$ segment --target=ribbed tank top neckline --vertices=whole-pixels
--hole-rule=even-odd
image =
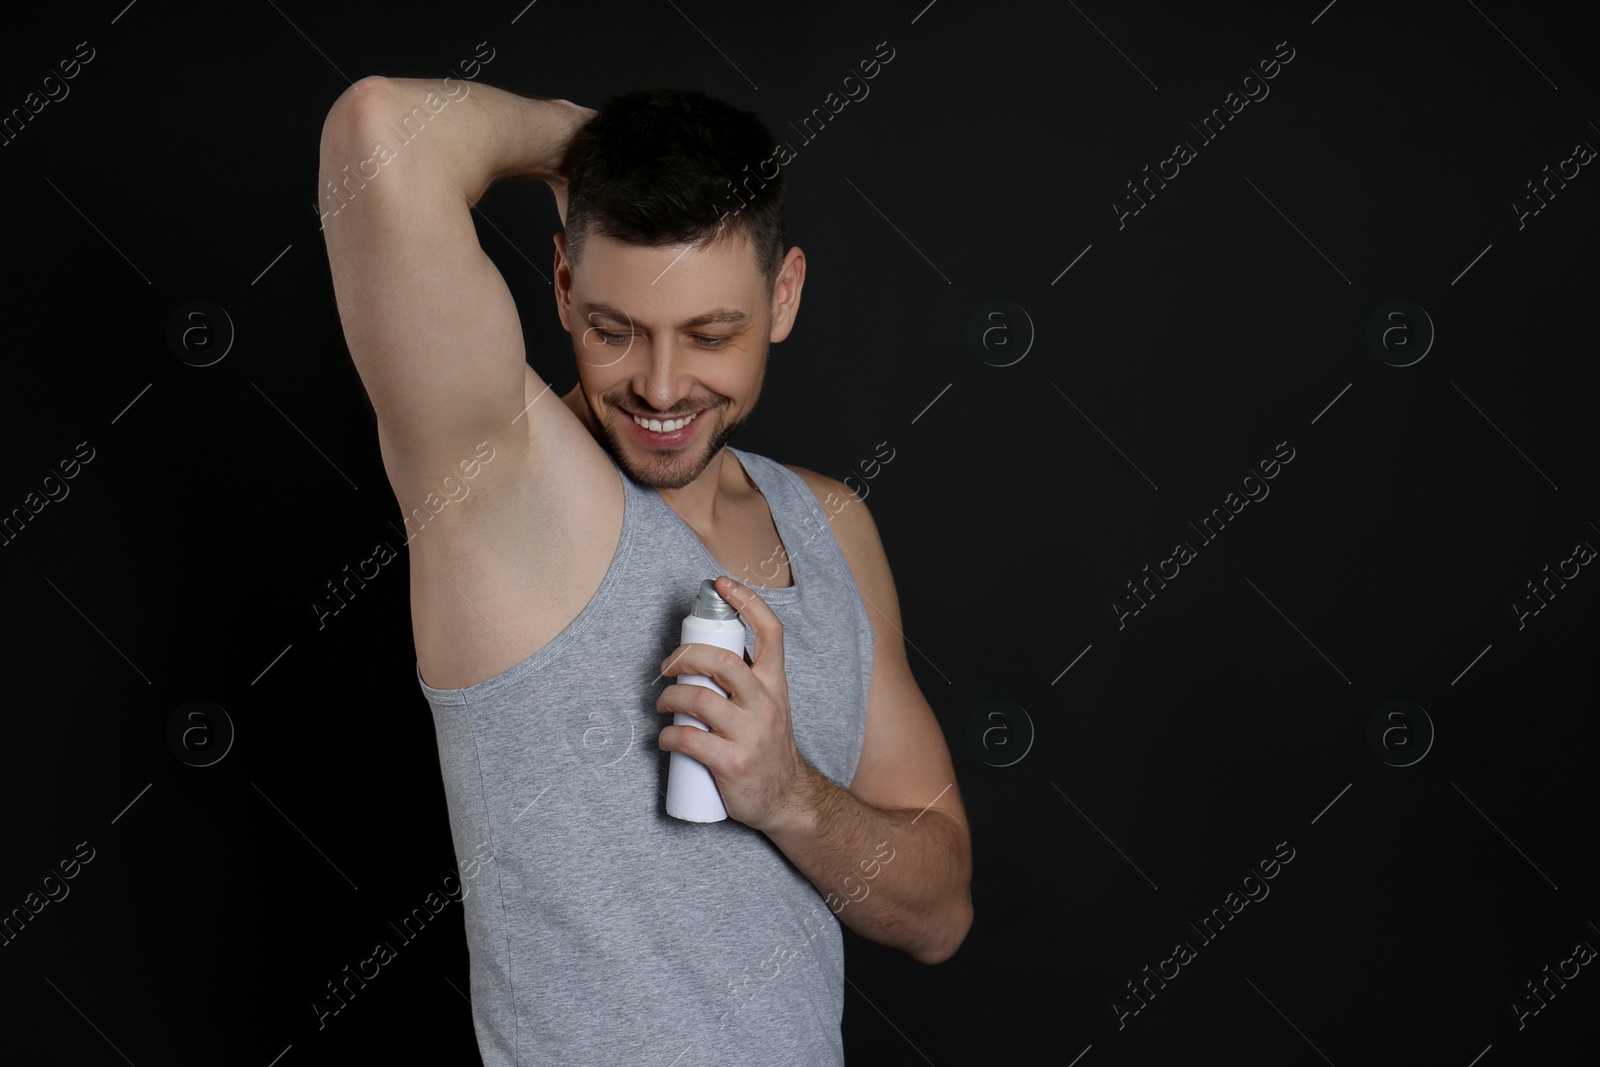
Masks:
[[[798,563],[798,546],[804,544],[790,522],[792,485],[777,485],[765,478],[769,472],[786,471],[775,464],[770,469],[760,462],[752,462],[749,454],[725,444],[725,450],[734,454],[744,470],[755,483],[766,503],[782,545],[774,547],[774,557],[782,550],[788,560],[792,585],[782,587],[762,586],[727,571],[713,556],[693,529],[663,498],[658,489],[641,485],[622,472],[624,481],[630,489],[637,490],[670,516],[692,540],[702,558],[712,570],[706,577],[725,576],[752,588],[768,603],[789,604],[799,600],[802,588],[807,587],[811,578],[809,564]],[[625,528],[629,521],[625,507]],[[802,499],[798,502],[803,508],[806,500]]]

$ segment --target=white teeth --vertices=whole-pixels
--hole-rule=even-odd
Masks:
[[[674,432],[691,423],[698,413],[688,417],[665,422],[655,419],[643,419],[637,416],[631,416],[637,424],[654,432]]]

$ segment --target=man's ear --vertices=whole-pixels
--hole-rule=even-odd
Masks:
[[[567,254],[565,235],[562,231],[552,235],[555,248],[553,268],[555,297],[559,316],[564,329],[571,333],[570,316],[570,297],[571,275],[570,264]]]
[[[797,315],[805,276],[805,258],[802,250],[797,246],[788,249],[772,291],[772,322],[769,343],[778,343],[786,339],[792,328]]]

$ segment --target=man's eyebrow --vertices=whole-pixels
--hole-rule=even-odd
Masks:
[[[738,325],[746,322],[751,318],[747,312],[735,308],[719,307],[685,320],[677,324],[678,330],[709,325]],[[621,309],[603,302],[589,302],[582,305],[586,315],[598,314],[620,323],[632,323],[632,317]]]

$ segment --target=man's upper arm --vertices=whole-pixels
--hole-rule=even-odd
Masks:
[[[875,524],[863,501],[838,481],[792,465],[788,467],[808,483],[818,500],[848,501],[829,521],[861,594],[874,629],[874,650],[864,746],[849,791],[863,802],[879,808],[939,811],[966,830],[967,822],[944,734],[910,670],[898,601],[889,565]],[[825,514],[833,510],[824,502]]]
[[[451,183],[438,154],[429,149],[426,128],[408,144],[397,137],[392,123],[411,113],[412,103],[381,78],[357,82],[329,111],[320,143],[319,195],[334,289],[349,350],[377,415],[380,441],[391,478],[436,478],[431,466],[469,453],[473,444],[486,438],[515,447],[528,441],[528,420],[516,422],[530,377],[517,309],[504,279],[480,246],[465,197]]]

